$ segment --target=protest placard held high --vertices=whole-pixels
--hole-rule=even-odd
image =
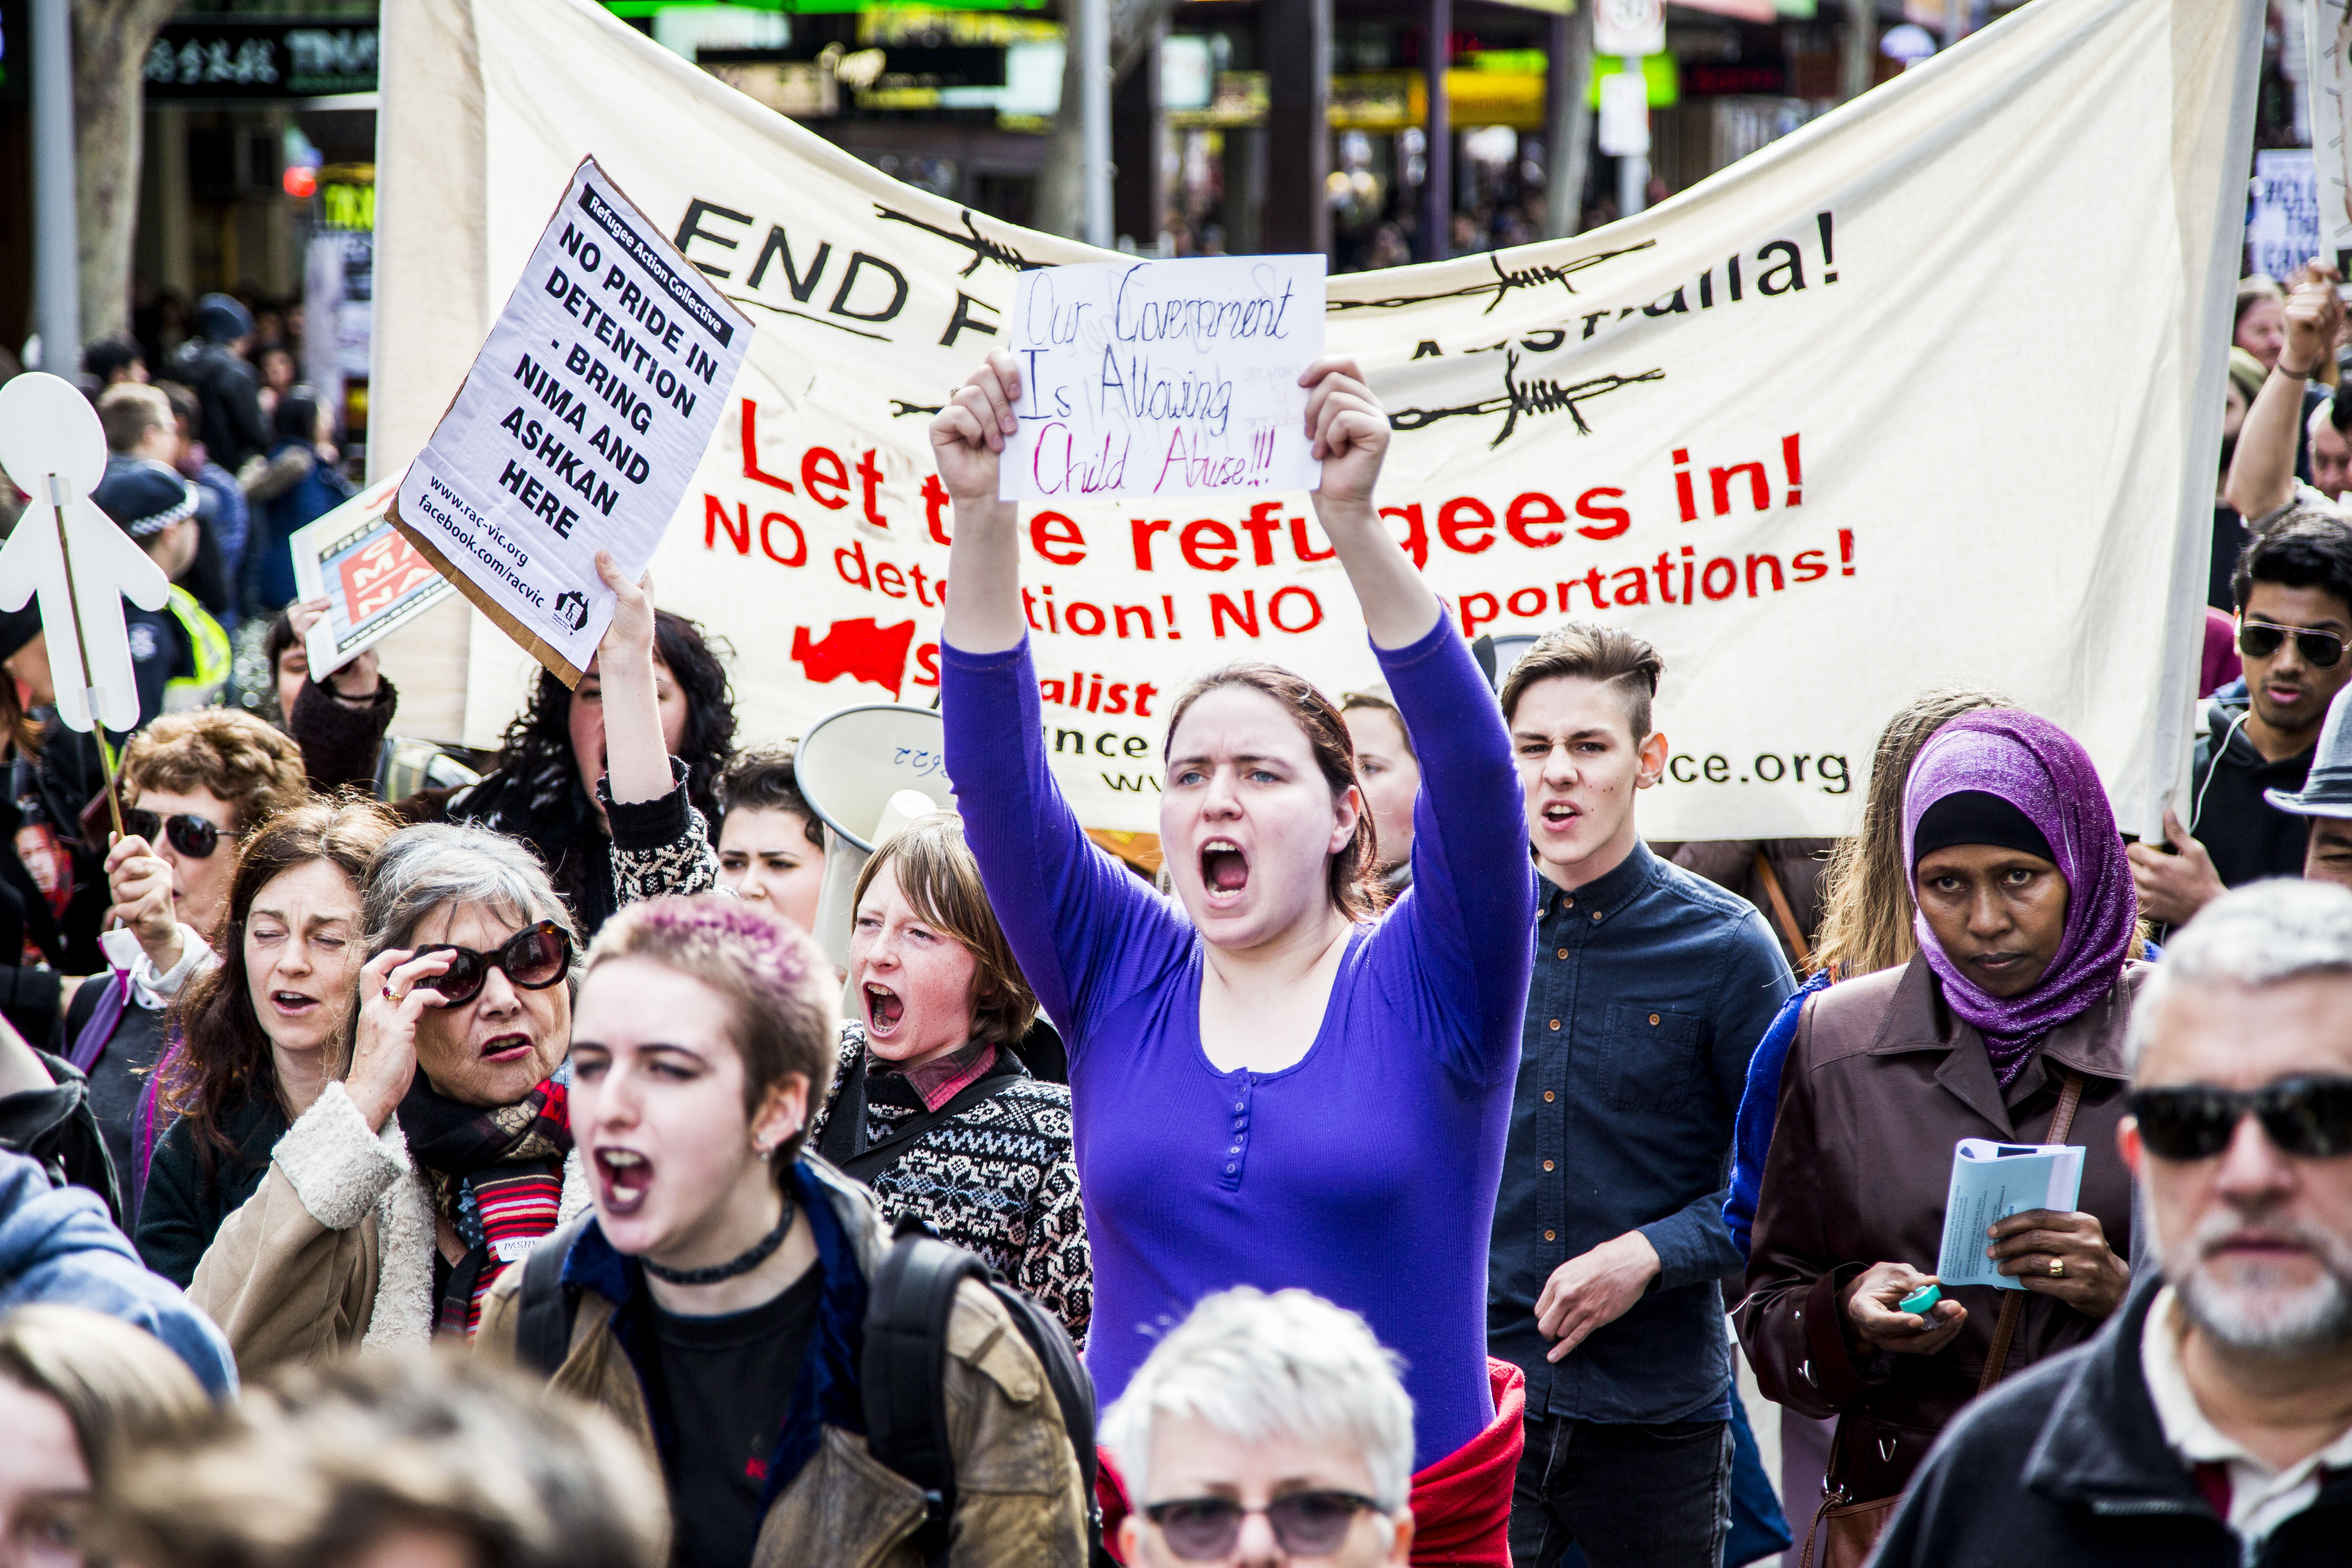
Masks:
[[[1297,377],[1323,348],[1325,258],[1310,255],[1079,264],[1024,271],[1017,282],[1011,338],[1024,379],[1019,426],[1002,468],[1002,500],[1132,496],[1173,497],[1315,489],[1320,478],[1302,426],[1306,393]]]
[[[589,159],[583,161],[450,409],[401,482],[394,518],[402,531],[500,626],[569,685],[580,679],[612,616],[613,598],[594,569],[595,552],[609,549],[629,577],[644,572],[708,447],[749,346],[751,321],[683,258]]]

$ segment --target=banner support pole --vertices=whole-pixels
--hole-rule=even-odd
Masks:
[[[2192,333],[2183,462],[2171,585],[2165,618],[2151,774],[2130,816],[2117,814],[2128,826],[2135,818],[2142,842],[2168,843],[2163,816],[2168,805],[2188,826],[2189,788],[2200,707],[2199,690],[2214,516],[2211,489],[2219,451],[2238,265],[2243,244],[2244,176],[2251,165],[2265,10],[2242,0],[2229,128],[2224,144],[2200,310],[2182,312]]]

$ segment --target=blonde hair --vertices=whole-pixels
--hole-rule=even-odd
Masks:
[[[1914,895],[1904,865],[1903,799],[1908,774],[1919,751],[1940,727],[1967,712],[2011,707],[2007,699],[1984,689],[1954,687],[1933,689],[1914,699],[1887,722],[1876,744],[1859,831],[1837,840],[1822,879],[1824,916],[1812,954],[1813,967],[1843,980],[1906,964],[1918,952],[1912,920]]]
[[[141,1563],[224,1568],[299,1568],[353,1560],[402,1531],[457,1536],[478,1568],[656,1568],[666,1549],[667,1514],[660,1485],[635,1443],[602,1412],[531,1384],[516,1373],[448,1349],[372,1356],[285,1373],[193,1431],[132,1451],[100,1488],[90,1532],[100,1551]]]
[[[1412,1405],[1399,1378],[1399,1358],[1381,1345],[1363,1318],[1297,1288],[1268,1294],[1244,1285],[1206,1297],[1161,1340],[1102,1419],[1102,1434],[1139,1507],[1153,1502],[1149,1476],[1153,1425],[1161,1415],[1193,1418],[1243,1444],[1277,1437],[1352,1450],[1360,1456],[1371,1478],[1374,1500],[1389,1514],[1400,1512],[1409,1501],[1413,1461]]]
[[[949,936],[972,954],[976,962],[971,1002],[972,1038],[1010,1046],[1019,1040],[1034,1022],[1039,1006],[997,919],[956,815],[941,812],[919,817],[879,846],[862,869],[855,885],[853,908],[861,903],[872,881],[886,864],[891,865],[898,886],[919,919]]]
[[[212,1410],[205,1392],[185,1363],[150,1332],[118,1319],[82,1308],[37,1303],[19,1308],[0,1319],[0,1377],[54,1400],[64,1408],[94,1484],[104,1485],[120,1454],[136,1442],[191,1428]]]

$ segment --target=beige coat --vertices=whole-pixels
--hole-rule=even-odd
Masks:
[[[410,1156],[396,1115],[380,1131],[371,1130],[341,1083],[336,1082],[299,1119],[273,1149],[270,1169],[251,1198],[226,1219],[195,1269],[187,1295],[226,1332],[242,1376],[251,1378],[278,1364],[317,1363],[361,1347],[374,1349],[424,1343],[433,1335],[436,1222],[429,1197]],[[588,1194],[576,1153],[565,1160],[561,1215],[566,1220],[587,1207]]]
[[[967,1279],[960,1289],[950,1314],[943,1391],[958,1489],[949,1560],[953,1568],[1082,1568],[1087,1560],[1084,1529],[1087,1510],[1076,1460],[1043,1367],[1002,1304],[983,1287]],[[869,1455],[863,1437],[828,1425],[814,1456],[772,1507],[759,1534],[751,1568],[922,1568],[910,1538],[925,1514],[922,1492]],[[568,1354],[550,1386],[599,1405],[637,1436],[658,1464],[644,1391],[611,1326],[616,1305],[591,1290],[580,1300]],[[811,1155],[869,1279],[890,1244],[871,1194]],[[514,1359],[522,1268],[503,1273],[485,1302],[477,1347],[482,1353]]]

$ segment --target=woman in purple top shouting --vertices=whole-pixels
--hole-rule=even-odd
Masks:
[[[1118,1396],[1163,1327],[1180,1321],[1202,1296],[1239,1284],[1303,1288],[1360,1313],[1404,1361],[1423,1468],[1500,1427],[1484,1342],[1486,1253],[1529,973],[1533,891],[1512,753],[1494,696],[1435,597],[1378,520],[1372,490],[1389,439],[1388,418],[1350,360],[1324,358],[1306,371],[1307,434],[1323,469],[1313,506],[1360,604],[1374,651],[1424,760],[1409,890],[1380,918],[1372,914],[1373,835],[1339,710],[1304,679],[1267,663],[1232,664],[1192,683],[1170,709],[1160,830],[1177,898],[1163,900],[1088,843],[1049,772],[1019,584],[1015,507],[997,500],[999,461],[1023,388],[1014,359],[994,352],[931,425],[934,452],[956,519],[941,662],[947,762],[989,893],[1025,974],[1068,1043],[1081,1188],[1095,1251],[1096,1311],[1087,1357],[1105,1403]]]

